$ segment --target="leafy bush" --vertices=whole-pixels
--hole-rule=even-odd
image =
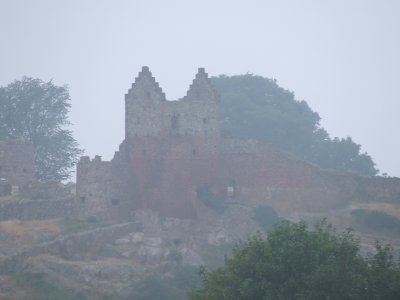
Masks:
[[[266,205],[262,205],[255,208],[254,209],[255,217],[254,215],[254,220],[262,227],[265,232],[267,232],[271,229],[272,229],[273,225],[279,221],[280,219],[279,215],[276,212],[271,206]]]
[[[205,243],[200,247],[199,251],[199,255],[200,255],[207,266],[213,269],[222,266],[224,262],[224,257],[231,255],[233,246],[233,244],[231,243],[223,242],[225,243],[217,244],[218,245],[213,244]]]
[[[197,194],[197,198],[207,207],[220,214],[221,214],[225,211],[226,207],[227,207],[225,202],[221,199],[215,196],[208,185],[204,185],[199,187],[198,187],[196,192]]]
[[[400,230],[400,219],[399,219],[384,212],[362,209],[355,209],[350,213],[355,217],[357,221],[375,230]]]
[[[322,299],[339,300],[375,300],[379,299],[392,300],[400,300],[400,265],[393,257],[391,247],[377,244],[375,255],[367,257],[361,256],[359,243],[350,230],[339,234],[333,227],[322,221],[311,230],[304,222],[294,223],[284,221],[279,224],[265,237],[259,235],[251,238],[246,242],[239,243],[234,247],[232,258],[226,258],[224,266],[213,271],[201,270],[202,280],[201,288],[192,292],[190,296],[190,300],[244,300],[253,299],[318,300]]]

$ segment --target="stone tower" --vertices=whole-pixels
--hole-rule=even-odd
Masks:
[[[191,218],[195,216],[196,191],[201,186],[207,185],[213,192],[219,193],[220,171],[219,146],[221,137],[219,107],[219,99],[204,69],[200,68],[184,97],[174,101],[169,101],[147,67],[143,67],[125,97],[125,139],[111,162],[104,162],[98,157],[92,160],[83,156],[77,166],[77,203],[82,216],[95,216],[111,218],[121,214],[126,215],[128,211],[140,209],[151,209],[164,216]]]
[[[147,67],[143,68],[125,97],[126,127],[124,146],[133,175],[130,185],[135,187],[135,206],[141,208],[147,208],[159,211],[162,215],[173,216],[190,217],[194,215],[194,206],[197,188],[202,185],[209,185],[214,191],[218,193],[219,156],[220,127],[219,112],[219,100],[204,69],[200,68],[187,93],[183,98],[169,102]]]
[[[215,138],[220,138],[219,109],[219,100],[203,68],[200,68],[187,93],[186,96],[176,101],[167,101],[165,95],[152,75],[147,67],[143,67],[131,88],[125,96],[125,136],[127,139],[135,137],[184,136]]]

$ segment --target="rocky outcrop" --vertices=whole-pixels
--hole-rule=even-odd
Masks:
[[[82,260],[88,256],[96,257],[95,256],[102,252],[102,245],[106,245],[113,242],[117,238],[127,234],[133,231],[137,231],[140,225],[138,223],[130,222],[129,223],[117,224],[92,230],[82,232],[74,234],[64,235],[52,241],[43,243],[21,249],[15,248],[0,248],[0,274],[5,274],[9,273],[20,272],[27,268],[27,260],[28,258],[44,254],[59,256],[66,259],[77,260]]]

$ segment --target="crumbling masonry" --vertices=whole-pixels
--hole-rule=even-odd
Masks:
[[[30,143],[20,141],[13,140],[9,141],[0,141],[0,196],[4,196],[12,193],[16,193],[19,188],[28,184],[34,181],[34,176],[35,170],[34,166],[35,152],[33,145]]]
[[[125,96],[125,139],[111,161],[104,161],[98,156],[91,160],[86,156],[81,158],[77,168],[77,193],[76,206],[81,217],[95,217],[101,219],[119,219],[128,218],[134,210],[151,209],[166,217],[192,218],[196,217],[196,206],[201,205],[197,195],[200,188],[205,187],[220,201],[244,202],[256,205],[267,204],[274,206],[278,210],[285,210],[303,208],[315,210],[328,206],[335,207],[350,201],[368,201],[372,200],[399,201],[400,195],[400,183],[398,179],[382,178],[369,178],[325,172],[303,162],[290,160],[270,146],[253,140],[237,140],[223,137],[220,126],[219,98],[205,72],[201,67],[186,95],[177,101],[168,101],[147,67],[144,67]]]
[[[14,185],[18,185],[25,184],[34,180],[34,158],[35,152],[33,144],[25,142],[19,141],[12,141],[0,141],[0,178]]]

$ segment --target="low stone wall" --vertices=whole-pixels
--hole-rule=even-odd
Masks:
[[[21,200],[19,201],[15,200],[3,203],[0,203],[0,221],[5,221],[13,219],[26,220],[32,220],[37,219],[37,220],[54,218],[57,217],[61,217],[73,214],[74,212],[73,201],[73,197],[69,197],[64,199],[50,200]]]

